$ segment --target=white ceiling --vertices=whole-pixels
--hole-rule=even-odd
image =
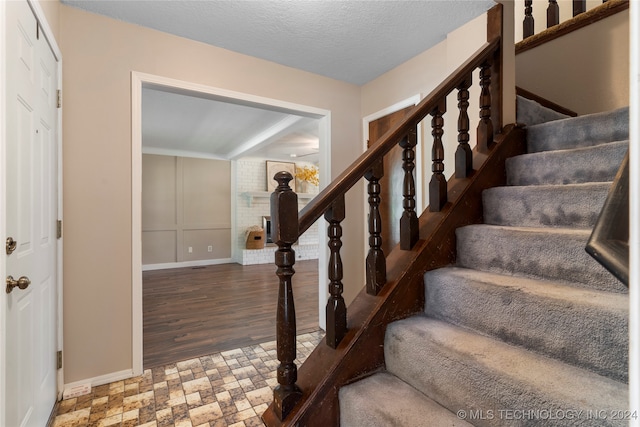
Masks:
[[[61,0],[64,4],[158,30],[358,85],[368,82],[443,40],[449,32],[483,13],[496,3],[491,0],[199,0]],[[275,145],[270,150],[280,158],[293,152],[287,145],[294,142],[304,147],[300,153],[304,154],[309,140],[315,137],[317,147],[317,123],[269,111],[256,111],[250,108],[148,89],[143,95],[143,145],[148,141],[156,149],[170,149],[188,152],[203,152],[222,158],[238,158],[237,148],[254,144],[285,120],[295,123],[290,132],[279,132],[281,139],[272,135],[267,139]],[[265,157],[265,141],[248,154]],[[285,148],[275,149],[282,139],[286,140]],[[173,147],[170,138],[181,143]]]
[[[156,88],[142,88],[142,129],[143,153],[173,155],[187,157],[199,157],[234,160],[244,157],[259,157],[277,160],[290,160],[294,158],[314,163],[318,162],[318,130],[319,120],[255,107],[214,100],[191,93],[166,92]]]

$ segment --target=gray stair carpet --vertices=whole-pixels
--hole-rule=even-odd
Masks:
[[[457,251],[456,265],[425,273],[425,308],[423,314],[389,324],[384,343],[386,371],[341,388],[339,395],[341,426],[550,426],[623,426],[627,421],[611,416],[628,408],[628,289],[583,250],[628,146],[628,108],[568,119],[518,98],[518,123],[534,123],[527,127],[528,154],[507,160],[507,186],[489,189],[482,194],[484,223],[456,229]]]

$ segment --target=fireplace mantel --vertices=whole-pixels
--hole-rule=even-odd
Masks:
[[[251,191],[247,192],[243,192],[242,194],[247,201],[248,207],[252,207],[254,199],[269,199],[272,193],[265,191]],[[297,193],[299,200],[310,200],[318,194],[304,193]]]

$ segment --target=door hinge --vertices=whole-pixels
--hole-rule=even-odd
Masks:
[[[62,351],[60,350],[61,351],[57,351],[56,358],[56,363],[57,369],[62,369]]]
[[[57,239],[63,238],[62,237],[62,220],[57,220],[57,224],[56,229]]]
[[[61,108],[61,91],[59,88],[57,91],[57,108]]]

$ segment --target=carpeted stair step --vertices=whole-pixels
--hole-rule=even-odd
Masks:
[[[497,187],[483,191],[483,203],[484,223],[496,225],[532,227],[550,226],[554,227],[593,228],[607,196],[611,183],[595,183],[564,185],[552,185]]]
[[[467,330],[441,321],[419,315],[389,324],[385,337],[385,358],[387,370],[454,413],[464,417],[475,426],[502,426],[525,425],[529,426],[572,425],[601,427],[626,425],[626,421],[614,419],[610,416],[589,419],[589,411],[599,410],[609,415],[614,411],[627,409],[628,401],[627,385],[609,378]],[[506,411],[530,411],[531,419],[517,420]],[[571,410],[575,418],[550,421],[548,414],[561,414]],[[546,418],[540,410],[549,411]]]
[[[340,427],[389,427],[393,426],[432,427],[444,426],[467,427],[474,427],[393,375],[386,373],[379,373],[358,382],[341,388],[339,392],[340,416]]]
[[[627,288],[605,269],[588,255],[584,248],[592,231],[583,229],[520,227],[513,227],[480,224],[461,227],[456,230],[457,245],[457,266],[502,274],[510,274],[541,279],[566,281],[577,285],[601,290],[617,292],[627,292]]]
[[[527,126],[527,145],[529,153],[545,151],[560,150],[597,145],[603,143],[629,139],[629,109],[626,107],[613,111],[586,115]]]
[[[612,181],[628,149],[628,140],[623,140],[582,148],[535,153],[520,155],[506,160],[507,180],[507,185],[519,185],[566,184],[592,182],[605,182]]]
[[[438,269],[425,273],[426,315],[434,318],[465,327],[587,369],[623,382],[627,380],[628,358],[628,297],[622,294],[573,287],[557,282],[550,282],[496,274],[454,267]]]
[[[533,125],[546,122],[568,118],[569,116],[543,106],[539,103],[521,96],[517,96],[516,101],[517,123],[528,125]]]

